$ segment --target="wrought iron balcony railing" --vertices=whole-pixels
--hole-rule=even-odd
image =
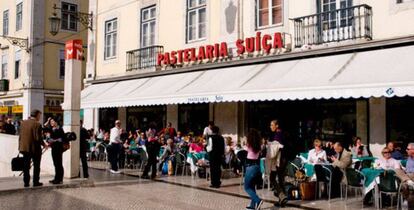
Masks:
[[[142,69],[154,67],[156,66],[156,62],[157,54],[163,52],[163,46],[149,46],[151,47],[147,47],[129,51],[127,53],[127,65],[126,70],[129,71]]]
[[[316,14],[292,19],[294,22],[294,37],[295,47],[301,47],[304,45],[315,45],[332,42],[337,42],[345,40],[360,39],[372,39],[372,9],[370,6],[363,4],[364,5],[359,5]]]

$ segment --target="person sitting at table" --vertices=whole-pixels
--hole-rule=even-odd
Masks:
[[[197,171],[197,164],[201,158],[205,157],[205,156],[203,140],[203,137],[196,137],[192,143],[190,144],[188,157],[187,160],[187,161],[190,165],[190,169],[193,174]]]
[[[391,153],[387,146],[382,151],[382,156],[384,157],[375,160],[375,161],[374,167],[377,169],[392,170],[399,169],[401,168],[400,162],[397,160],[391,157]]]
[[[332,164],[330,165],[324,166],[328,168],[332,171],[331,190],[331,198],[338,197],[339,197],[340,193],[340,184],[343,178],[343,171],[347,168],[351,166],[352,162],[352,157],[351,153],[345,150],[340,142],[336,142],[334,145],[335,155],[331,156],[328,157],[328,158]],[[317,176],[317,180],[324,180],[326,176],[326,174],[325,170],[322,165],[316,164],[314,168],[316,176]]]
[[[203,140],[202,142],[202,137],[199,137],[195,138],[193,142],[190,145],[189,152],[192,153],[199,153],[203,151],[204,149]]]
[[[175,167],[175,161],[174,156],[176,152],[175,146],[173,141],[170,137],[167,141],[167,145],[164,148],[163,153],[160,158],[161,161],[160,168],[161,169],[164,163],[167,161],[171,160],[171,161],[173,165],[173,170]]]
[[[403,198],[407,200],[408,208],[409,209],[414,209],[414,194],[409,192],[411,188],[411,192],[413,191],[414,187],[414,143],[409,143],[406,150],[408,155],[406,166],[404,170],[400,169],[396,169],[395,171],[396,175],[401,181],[401,186]]]
[[[400,150],[400,148],[396,148],[395,146],[395,142],[394,141],[390,141],[389,143],[388,141],[387,147],[390,151],[391,153],[391,157],[397,160],[402,160],[404,158]]]
[[[334,145],[334,143],[332,141],[328,140],[325,145],[322,149],[326,152],[327,157],[331,156],[335,154]]]
[[[326,163],[327,161],[327,157],[326,153],[322,148],[322,143],[319,139],[315,139],[314,142],[314,149],[310,150],[308,155],[307,162],[310,164],[319,164]]]
[[[366,146],[362,144],[362,141],[360,137],[355,137],[353,146],[350,149],[351,152],[353,157],[362,157],[369,156],[369,154]]]
[[[146,133],[145,132],[141,132],[140,135],[137,140],[137,144],[140,146],[145,146],[148,140],[146,136]]]

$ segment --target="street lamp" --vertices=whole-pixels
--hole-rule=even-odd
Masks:
[[[74,15],[76,20],[81,23],[86,27],[91,30],[92,30],[93,18],[93,13],[85,13],[81,12],[65,11],[68,13]],[[55,3],[53,7],[54,11],[51,17],[49,17],[50,27],[50,34],[54,36],[59,32],[60,26],[61,18],[58,17],[57,14],[56,10],[61,10],[61,8],[57,7]]]

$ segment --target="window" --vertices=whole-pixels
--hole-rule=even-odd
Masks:
[[[353,15],[353,9],[345,9],[351,7],[352,7],[352,0],[322,0],[321,3],[320,8],[321,6],[321,12],[324,13],[322,20],[323,28],[324,30],[333,29],[337,28],[337,21],[339,21],[340,27],[343,27],[352,25]],[[337,12],[337,8],[341,9],[338,14]]]
[[[116,52],[117,34],[117,18],[110,20],[105,22],[105,50],[104,55],[105,59],[109,59],[117,57],[116,56]]]
[[[202,39],[206,37],[206,0],[187,0],[187,28],[186,26],[187,32],[187,42]]]
[[[152,6],[141,11],[141,47],[146,47],[151,46],[155,44],[155,36],[156,16],[156,7]]]
[[[21,56],[21,52],[19,49],[17,52],[16,50],[15,57],[15,77],[13,78],[18,79],[20,75],[20,70]]]
[[[7,73],[8,75],[7,69],[8,71],[7,67],[8,69],[8,58],[7,54],[3,54],[2,56],[1,63],[2,61],[1,66],[1,70],[2,70],[1,74],[1,78],[3,79],[7,79]]]
[[[76,31],[77,31],[77,22],[76,17],[77,9],[77,5],[73,4],[65,3],[67,2],[62,2],[61,17],[61,28],[65,30]]]
[[[23,3],[19,3],[18,5],[17,3],[16,10],[16,31],[18,31],[22,29],[22,18],[23,14],[22,16]]]
[[[3,35],[8,35],[9,27],[9,10],[7,10],[3,12]]]
[[[257,28],[274,25],[281,24],[283,20],[283,9],[282,0],[257,0],[256,3],[256,9],[257,21],[256,19]]]
[[[59,69],[58,76],[59,74],[59,79],[63,80],[65,76],[65,52],[64,50],[60,50],[59,53]]]

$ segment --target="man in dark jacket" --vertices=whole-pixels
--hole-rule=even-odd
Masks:
[[[212,129],[212,135],[208,135],[208,141],[207,150],[209,153],[210,166],[211,178],[211,183],[210,187],[215,188],[219,188],[221,184],[220,177],[221,179],[221,165],[223,161],[224,155],[225,146],[224,139],[220,134],[219,136],[219,129],[217,126],[213,126]]]
[[[157,139],[153,137],[150,137],[146,146],[148,156],[148,160],[144,170],[143,174],[141,178],[146,179],[150,178],[149,177],[148,174],[151,167],[152,169],[151,177],[153,180],[156,176],[156,172],[157,156],[158,155],[160,150],[160,146],[161,146]]]
[[[82,163],[83,173],[83,177],[85,178],[89,178],[87,160],[87,154],[89,146],[89,144],[87,140],[90,139],[89,133],[83,126],[83,122],[81,119],[80,124],[80,158]]]
[[[14,135],[16,134],[16,130],[14,124],[13,126],[12,119],[10,118],[8,118],[6,122],[3,126],[3,128],[6,134]]]
[[[33,162],[33,186],[42,186],[43,184],[39,182],[41,155],[42,157],[42,150],[41,146],[47,147],[43,140],[42,135],[42,127],[39,122],[41,117],[41,112],[38,110],[32,110],[29,120],[24,120],[21,125],[21,129],[19,139],[19,150],[23,155],[24,160],[23,177],[24,183],[24,187],[29,187],[30,179],[30,165],[31,159]]]

